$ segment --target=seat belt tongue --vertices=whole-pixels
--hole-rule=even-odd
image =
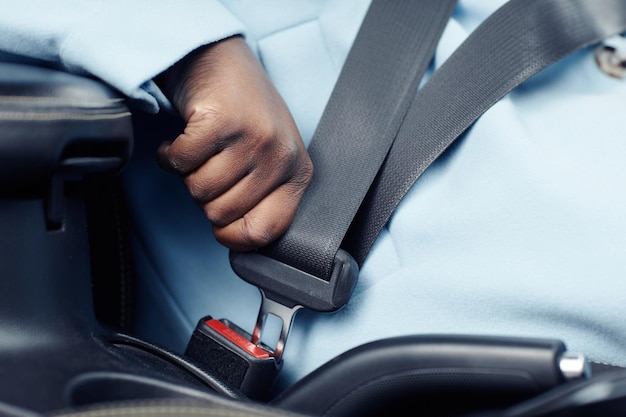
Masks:
[[[281,361],[282,355],[286,341],[288,335],[296,313],[303,306],[297,305],[289,307],[274,300],[266,295],[264,291],[260,289],[262,299],[260,308],[252,335],[251,339],[251,343],[257,346],[261,346],[264,324],[269,314],[279,318],[282,322],[281,330],[274,350],[270,351],[270,355],[276,358],[277,362]]]
[[[346,304],[351,296],[358,278],[358,265],[351,255],[340,248],[335,256],[332,274],[327,278],[321,278],[270,257],[264,255],[258,252],[230,252],[230,262],[233,269],[241,278],[259,288],[262,295],[262,301],[259,313],[251,341],[258,346],[261,341],[261,336],[266,319],[269,314],[273,315],[282,320],[282,328],[276,347],[271,353],[275,360],[280,361],[291,325],[296,312],[302,307],[321,312],[330,312],[338,310]]]
[[[296,312],[304,307],[320,311],[334,311],[346,304],[352,293],[358,277],[358,264],[346,251],[340,250],[335,257],[333,271],[328,279],[319,278],[286,264],[256,252],[230,252],[231,265],[236,273],[245,280],[259,287],[262,297],[260,309],[253,333],[249,334],[232,322],[222,319],[218,320],[208,316],[201,319],[192,334],[184,355],[221,380],[227,385],[254,399],[264,398],[282,365],[282,356],[287,338]],[[268,315],[272,315],[282,321],[281,331],[274,349],[261,339]]]

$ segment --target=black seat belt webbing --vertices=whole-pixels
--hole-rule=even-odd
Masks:
[[[626,0],[510,0],[480,25],[419,91],[407,114],[386,160],[352,225],[343,247],[361,265],[374,242],[404,195],[432,162],[488,109],[518,85],[565,56],[598,42],[612,35],[626,31]]]
[[[440,37],[455,7],[456,0],[373,0],[368,10],[334,88],[308,150],[315,168],[313,180],[306,191],[290,229],[271,246],[255,252],[230,252],[230,264],[238,276],[261,289],[262,301],[251,339],[252,343],[260,346],[265,320],[271,314],[282,320],[281,333],[271,355],[279,362],[295,312],[304,307],[318,311],[334,311],[342,307],[350,298],[358,277],[358,267],[353,257],[339,248],[352,220],[385,158],[404,116],[431,61]]]
[[[322,311],[332,311],[346,302],[356,279],[350,262],[361,264],[380,231],[403,196],[426,168],[486,110],[523,81],[570,53],[624,30],[626,26],[626,0],[510,0],[479,26],[418,93],[414,94],[454,5],[453,1],[431,0],[389,2],[374,0],[367,14],[319,125],[309,150],[315,166],[316,174],[304,197],[294,222],[285,235],[260,254],[245,255],[231,252],[231,265],[240,276],[260,288],[276,302],[291,307],[298,305]],[[351,282],[342,284],[337,272],[345,271]],[[340,246],[352,255],[347,262]],[[413,61],[398,58],[411,53]],[[410,15],[419,16],[419,26]],[[408,64],[399,72],[396,67]]]
[[[370,6],[355,42],[349,54],[308,150],[314,165],[315,175],[304,196],[295,220],[286,234],[263,252],[272,257],[323,279],[330,276],[335,255],[366,193],[391,145],[392,141],[434,53],[438,41],[456,4],[456,0],[374,0]]]

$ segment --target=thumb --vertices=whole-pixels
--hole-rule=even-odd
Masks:
[[[177,173],[170,161],[168,151],[170,147],[172,142],[168,141],[163,141],[159,146],[156,153],[156,157],[158,165],[163,169],[169,172],[173,173]]]

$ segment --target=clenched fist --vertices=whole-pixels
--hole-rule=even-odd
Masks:
[[[213,225],[214,233],[218,241],[233,250],[246,251],[267,245],[284,233],[293,219],[302,195],[312,176],[312,164],[290,112],[267,76],[261,65],[241,37],[235,36],[196,50],[163,75],[161,85],[186,122],[185,130],[171,143],[163,143],[158,150],[159,165],[180,175],[192,196],[202,208]]]

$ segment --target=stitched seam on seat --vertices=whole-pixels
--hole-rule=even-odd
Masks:
[[[15,102],[20,103],[52,104],[75,105],[83,105],[100,106],[115,103],[124,102],[124,98],[113,98],[99,99],[95,100],[91,99],[69,98],[58,97],[26,96],[0,95],[0,102],[5,103]]]
[[[0,120],[31,121],[44,121],[67,120],[83,120],[87,121],[94,120],[105,120],[118,119],[131,116],[130,112],[115,113],[109,114],[97,114],[93,115],[73,113],[35,113],[13,112],[0,112]]]
[[[248,412],[205,408],[189,406],[162,406],[134,407],[124,407],[101,410],[95,410],[65,414],[54,414],[55,417],[102,417],[124,415],[152,415],[156,414],[177,415],[183,413],[189,414],[204,415],[226,417],[249,417],[252,415]]]

